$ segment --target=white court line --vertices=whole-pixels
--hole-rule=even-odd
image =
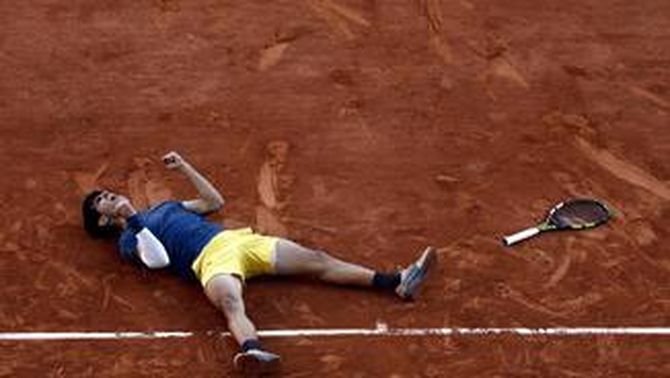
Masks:
[[[601,335],[624,336],[670,336],[670,327],[614,327],[570,328],[566,327],[548,328],[389,328],[380,323],[377,328],[333,329],[302,329],[268,330],[257,331],[259,336],[269,338],[313,337],[352,336],[489,336],[504,335],[527,336],[588,336]],[[138,339],[187,338],[202,335],[219,335],[223,337],[229,337],[231,333],[225,332],[208,331],[206,332],[45,332],[0,332],[0,341],[34,341],[57,340],[105,340]]]

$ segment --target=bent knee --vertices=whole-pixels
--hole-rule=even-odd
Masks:
[[[226,293],[221,295],[218,299],[216,304],[220,309],[222,311],[227,314],[233,314],[238,312],[243,311],[244,306],[243,305],[242,299],[239,295],[232,293]]]

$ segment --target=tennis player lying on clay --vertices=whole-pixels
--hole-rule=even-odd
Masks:
[[[205,220],[204,215],[221,209],[225,201],[211,183],[177,153],[171,152],[162,157],[166,167],[183,173],[195,187],[200,195],[196,199],[184,201],[167,201],[141,211],[135,209],[127,197],[105,190],[92,191],[83,199],[82,209],[85,229],[94,238],[117,238],[121,256],[126,260],[150,269],[168,269],[188,280],[196,280],[200,282],[207,297],[225,315],[229,329],[242,350],[234,356],[234,366],[246,374],[272,372],[279,368],[280,357],[264,349],[259,340],[254,326],[246,314],[242,296],[245,281],[259,275],[309,275],[337,285],[352,285],[388,291],[405,300],[413,298],[436,257],[433,247],[426,248],[417,260],[401,271],[393,272],[380,272],[336,258],[325,252],[308,248],[286,239],[258,234],[248,228],[226,230],[222,225]]]

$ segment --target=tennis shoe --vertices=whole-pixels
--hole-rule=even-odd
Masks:
[[[435,262],[437,257],[435,248],[431,247],[427,247],[416,261],[400,272],[401,276],[400,284],[397,286],[395,290],[398,296],[405,300],[409,300],[414,299],[421,285],[425,279],[430,268]]]
[[[236,353],[233,362],[235,369],[242,373],[243,377],[256,377],[276,373],[279,371],[280,360],[280,356],[273,353],[257,349],[252,349],[245,352]]]

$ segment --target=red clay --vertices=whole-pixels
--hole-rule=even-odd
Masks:
[[[218,218],[232,226],[249,225],[323,249],[350,260],[387,270],[408,262],[428,243],[439,247],[440,263],[418,302],[407,304],[385,295],[300,282],[265,280],[250,284],[246,296],[250,314],[260,328],[371,327],[380,319],[394,327],[545,326],[670,326],[670,256],[668,252],[670,205],[670,81],[670,2],[658,0],[500,1],[298,1],[25,1],[0,3],[0,163],[1,167],[0,274],[5,284],[0,295],[1,331],[162,330],[225,330],[224,321],[197,288],[163,274],[143,275],[120,261],[113,246],[87,239],[80,225],[79,202],[84,192],[97,185],[128,193],[139,204],[194,195],[186,180],[161,168],[160,155],[176,149],[215,182],[228,201]],[[403,376],[656,376],[669,373],[670,341],[666,338],[587,337],[541,340],[486,338],[372,339],[268,339],[268,347],[284,356],[286,376],[398,377]],[[216,338],[182,341],[26,343],[0,343],[0,376],[228,375],[234,344]],[[535,223],[553,203],[572,196],[600,197],[618,210],[618,218],[593,232],[546,234],[514,248],[502,248],[499,237]]]

